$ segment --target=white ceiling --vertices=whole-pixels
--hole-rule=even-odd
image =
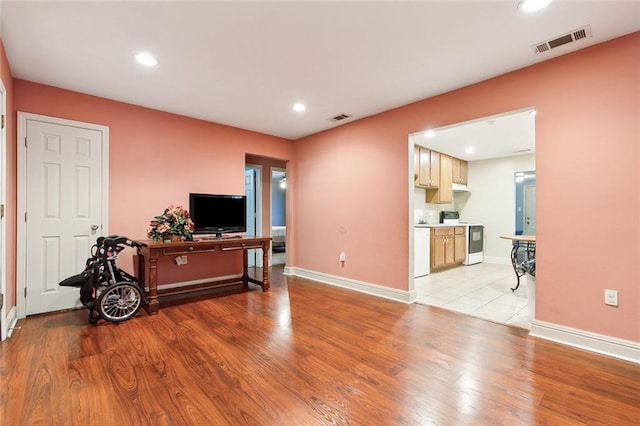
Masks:
[[[531,154],[535,152],[535,108],[526,108],[518,111],[512,111],[489,117],[484,117],[471,121],[435,129],[430,129],[411,135],[410,139],[415,144],[468,161],[473,161],[512,156]],[[469,148],[473,148],[473,152],[467,152]]]
[[[601,42],[640,30],[640,1],[553,1],[547,8],[534,14],[526,14],[517,8],[518,1],[309,2],[251,2],[119,1],[107,2],[0,1],[1,34],[14,77],[291,139],[295,139],[480,81]],[[542,54],[534,54],[531,46],[589,24],[594,37],[569,44]],[[149,51],[160,63],[153,69],[143,68],[132,59],[138,51]],[[327,119],[341,113],[355,116],[337,124]],[[308,110],[297,114],[290,109],[295,102],[306,103]]]

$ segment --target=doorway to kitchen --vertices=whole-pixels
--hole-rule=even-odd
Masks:
[[[441,211],[459,212],[460,223],[484,225],[483,262],[469,265],[453,264],[424,276],[412,279],[413,286],[408,287],[413,291],[417,303],[435,306],[494,321],[528,327],[527,293],[526,286],[511,292],[516,278],[510,261],[511,243],[499,237],[503,235],[512,235],[523,228],[516,225],[516,195],[514,173],[524,170],[535,171],[535,109],[530,107],[519,110],[439,128],[430,129],[410,135],[409,142],[410,255],[412,276],[419,259],[415,259],[414,226],[422,219],[420,226],[442,226],[437,219]],[[422,156],[418,162],[414,156],[416,152],[430,151],[438,154],[423,157],[435,162],[435,178],[446,176],[436,184],[426,179],[418,179],[423,171]],[[465,182],[461,185],[456,183],[460,176],[449,176],[453,171],[450,166],[451,158],[465,161]],[[523,185],[521,218],[523,227],[527,216],[531,225],[535,225],[535,215],[525,215],[524,197],[525,190]],[[450,192],[448,196],[438,194],[442,181]],[[527,212],[535,211],[535,206],[529,198]],[[533,197],[535,189],[527,188],[527,197]],[[445,163],[438,159],[438,155],[448,159]],[[432,263],[432,258],[421,260]]]

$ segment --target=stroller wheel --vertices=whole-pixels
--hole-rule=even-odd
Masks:
[[[97,300],[97,310],[104,319],[111,322],[120,322],[131,318],[137,314],[141,307],[142,301],[142,297],[141,292],[138,286],[128,282],[123,281],[110,285],[103,290]]]

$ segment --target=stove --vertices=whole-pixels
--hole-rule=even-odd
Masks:
[[[464,265],[470,265],[483,262],[484,231],[484,227],[482,224],[474,223],[460,222],[459,216],[459,212],[455,211],[440,211],[440,222],[444,225],[458,225],[465,226],[465,234],[466,238],[465,249],[466,256],[463,262]]]

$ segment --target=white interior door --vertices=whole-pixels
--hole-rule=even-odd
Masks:
[[[6,120],[6,91],[3,83],[0,79],[0,114],[2,118],[0,128],[0,293],[3,294],[5,299],[0,314],[0,340],[5,340],[8,335],[8,307],[6,281],[6,222],[5,218],[6,192]]]
[[[25,297],[26,315],[48,312],[80,306],[78,289],[58,286],[61,280],[81,272],[90,253],[90,248],[102,231],[103,219],[103,164],[104,132],[89,127],[85,128],[34,119],[26,119],[25,153],[26,163],[26,193],[25,228],[26,246],[25,273],[26,293]]]
[[[524,235],[536,235],[536,185],[525,185],[524,188],[524,211],[523,224],[524,222],[523,231]]]

